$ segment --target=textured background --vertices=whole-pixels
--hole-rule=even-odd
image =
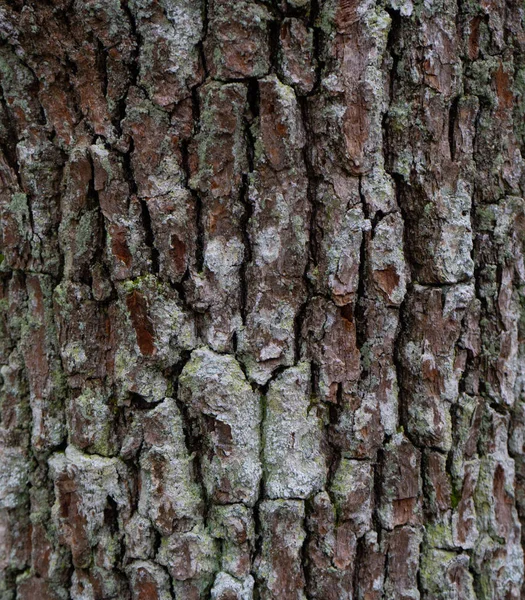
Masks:
[[[524,277],[524,179],[525,44],[523,3],[511,0],[109,0],[0,0],[0,368],[0,600],[272,600],[508,600],[520,598],[524,569],[520,519],[525,517]]]

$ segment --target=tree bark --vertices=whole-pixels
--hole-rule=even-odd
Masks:
[[[518,0],[131,0],[0,0],[0,311],[0,533],[0,600],[272,600],[507,600],[521,598],[524,569],[521,523],[525,518],[525,325],[524,206],[525,12]]]

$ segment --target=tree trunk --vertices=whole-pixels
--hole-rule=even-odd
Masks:
[[[525,326],[524,205],[525,15],[519,0],[223,0],[0,0],[0,216],[1,220],[0,583],[0,600],[252,600],[479,600],[520,598],[524,569],[520,519],[525,520]]]

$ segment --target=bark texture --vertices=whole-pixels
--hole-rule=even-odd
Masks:
[[[0,0],[0,387],[0,600],[493,600],[519,599],[525,575],[521,523],[525,518],[525,172],[521,149],[525,142],[525,39],[523,3],[515,0],[115,0]]]

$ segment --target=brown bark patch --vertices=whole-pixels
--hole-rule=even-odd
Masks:
[[[114,256],[128,267],[131,265],[132,260],[132,256],[127,244],[126,230],[122,227],[112,225],[110,229],[112,250]]]
[[[186,260],[186,244],[176,235],[171,235],[171,254],[174,261],[177,272],[182,272],[185,270]]]
[[[494,78],[499,104],[498,112],[501,113],[511,108],[513,103],[513,94],[511,90],[510,78],[508,73],[503,70],[503,66],[501,62],[499,67],[495,73]]]
[[[389,297],[399,284],[400,281],[400,277],[396,270],[395,266],[391,265],[385,269],[376,271],[372,274],[375,280],[380,289],[386,293],[388,297]]]
[[[513,519],[512,510],[513,500],[505,490],[505,473],[503,467],[498,464],[495,469],[493,485],[493,490],[496,508],[495,512],[499,523],[504,535],[507,535],[511,530],[513,526]]]
[[[147,302],[142,294],[135,290],[125,299],[132,323],[136,333],[136,339],[142,354],[151,356],[155,353],[154,336],[153,326],[148,314]]]
[[[341,33],[347,33],[350,27],[359,20],[359,16],[357,10],[359,4],[359,0],[340,0],[337,11],[336,18],[336,22],[337,30]]]

